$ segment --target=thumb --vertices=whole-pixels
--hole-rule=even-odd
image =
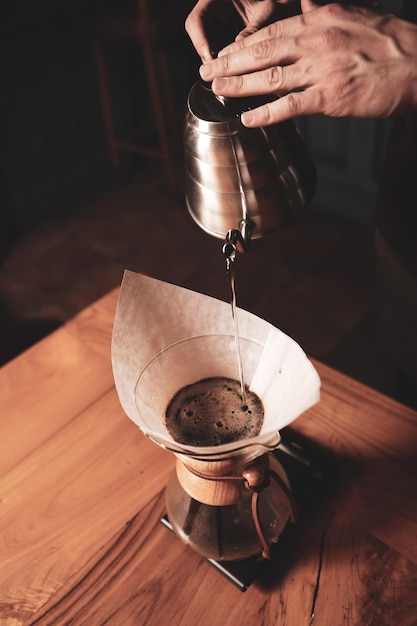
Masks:
[[[280,5],[273,0],[261,0],[257,2],[252,2],[252,9],[246,12],[246,16],[248,20],[243,29],[238,34],[235,39],[235,41],[249,36],[257,32],[267,25],[278,19],[280,17],[282,17],[282,5]],[[237,0],[233,0],[233,2],[237,4]],[[249,2],[246,4],[250,5],[251,3]]]

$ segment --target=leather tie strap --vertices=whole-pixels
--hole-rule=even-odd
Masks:
[[[259,495],[270,483],[270,479],[273,478],[290,502],[291,510],[289,521],[296,522],[296,507],[290,489],[283,479],[274,471],[270,469],[268,458],[261,457],[256,459],[244,467],[240,476],[229,475],[225,476],[216,476],[203,473],[190,466],[185,465],[190,472],[200,478],[212,481],[243,481],[246,488],[252,492],[251,505],[252,516],[256,531],[262,547],[262,557],[266,559],[271,559],[271,550],[267,540],[262,530],[259,518],[258,505]]]

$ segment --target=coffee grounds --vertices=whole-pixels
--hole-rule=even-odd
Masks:
[[[203,379],[180,389],[171,400],[166,410],[165,419],[165,425],[172,438],[179,443],[196,446],[216,446],[258,435],[262,427],[264,416],[264,408],[260,398],[246,387],[246,406],[243,405],[240,383],[236,380],[225,377],[212,377]]]

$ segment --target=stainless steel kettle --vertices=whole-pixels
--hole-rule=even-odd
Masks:
[[[259,238],[292,221],[313,198],[316,184],[316,172],[314,164],[294,123],[290,121],[263,128],[248,129],[240,122],[240,113],[262,103],[259,98],[220,100],[204,83],[198,82],[190,89],[185,124],[184,139],[186,199],[188,210],[195,221],[203,230],[217,238],[226,239],[228,231],[240,232],[244,249],[252,238]]]

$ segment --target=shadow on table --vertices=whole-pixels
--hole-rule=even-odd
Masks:
[[[306,548],[314,544],[320,561],[327,524],[333,513],[336,500],[343,484],[343,475],[340,462],[328,452],[288,428],[282,431],[282,445],[274,453],[285,469],[289,478],[296,507],[296,521],[287,525],[273,551],[273,559],[260,562],[253,584],[267,590],[276,588],[295,564],[306,553]]]

